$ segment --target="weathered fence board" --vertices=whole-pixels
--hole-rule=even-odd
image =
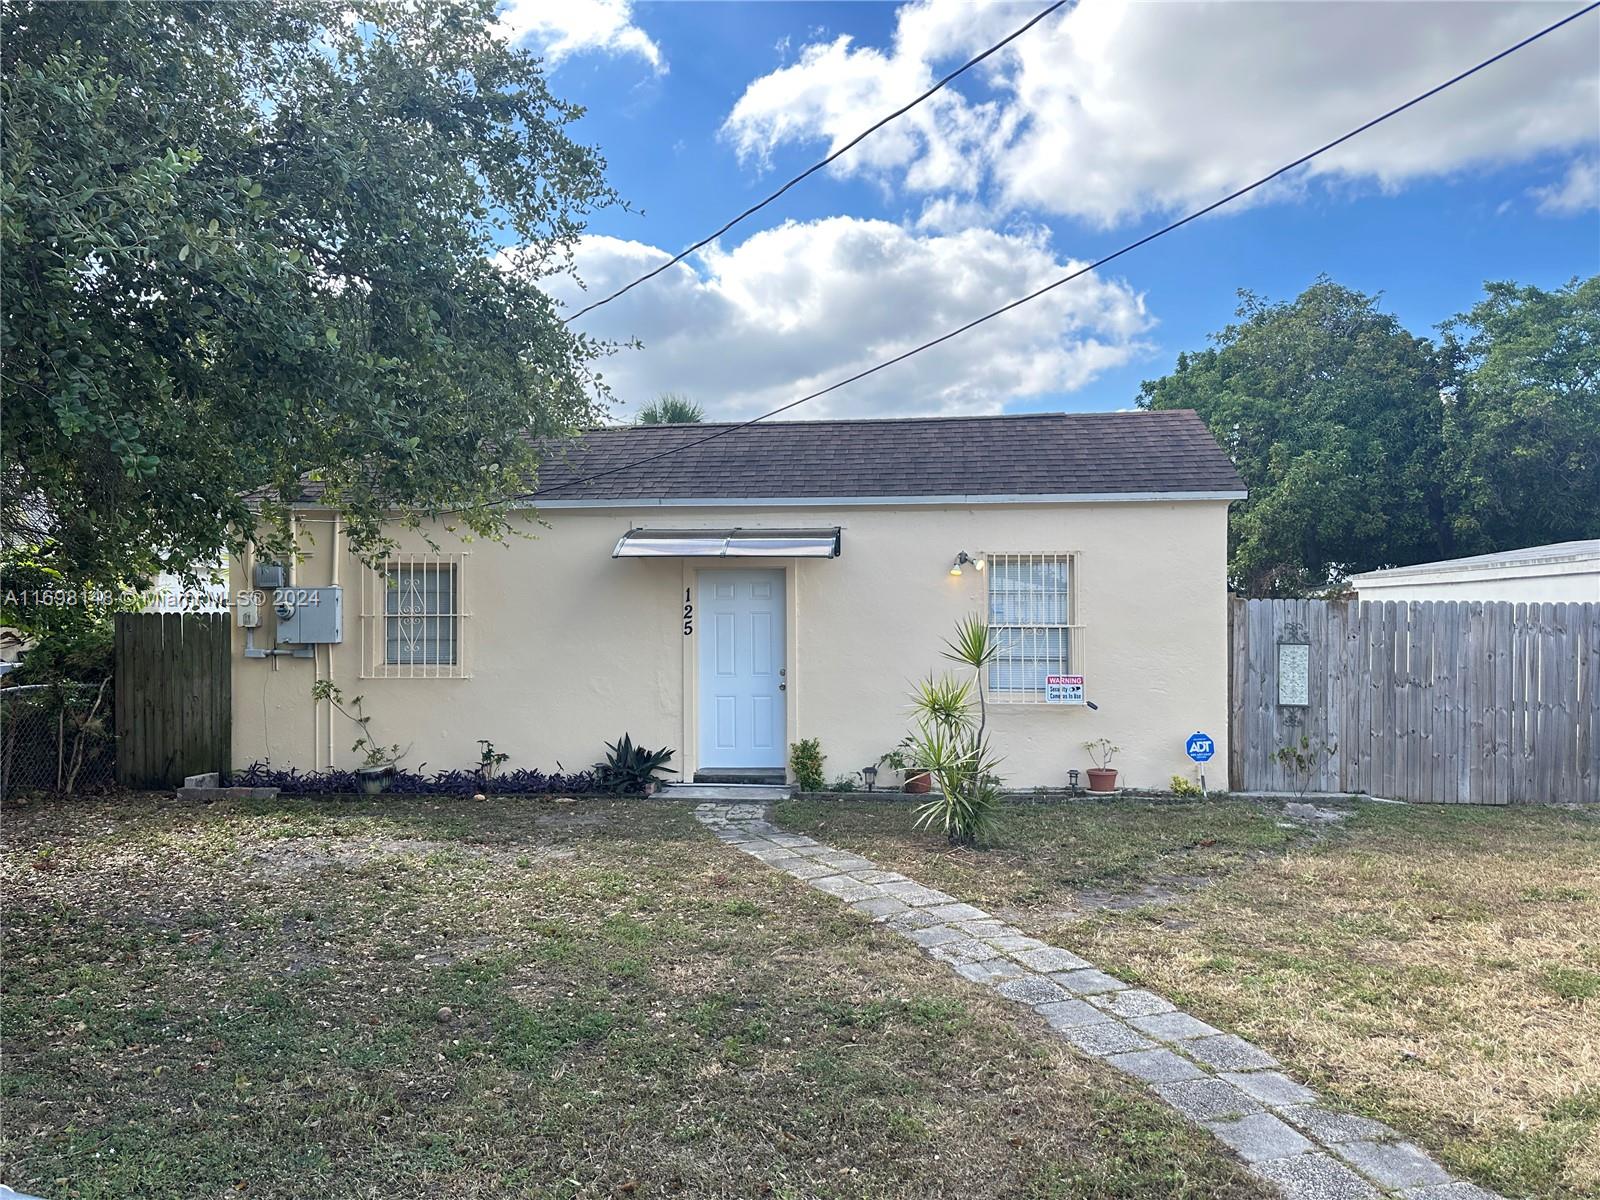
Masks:
[[[230,627],[225,614],[127,614],[117,614],[115,629],[116,728],[118,732],[117,781],[129,787],[177,786],[187,774],[230,770],[231,722],[231,684]]]
[[[1248,790],[1354,792],[1433,803],[1600,803],[1600,604],[1419,603],[1234,599],[1230,607],[1230,770],[1232,786]],[[1311,675],[1305,707],[1280,703],[1280,645],[1307,644]],[[1307,776],[1280,760],[1279,750],[1309,746],[1315,760]]]

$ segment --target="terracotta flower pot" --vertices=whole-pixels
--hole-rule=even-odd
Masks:
[[[1088,790],[1091,792],[1104,793],[1116,791],[1117,770],[1108,768],[1090,768],[1087,773],[1089,783]]]
[[[921,794],[929,792],[931,788],[931,776],[929,772],[913,768],[906,772],[903,788],[904,793]]]

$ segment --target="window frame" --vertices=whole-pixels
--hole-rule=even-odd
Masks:
[[[362,570],[362,678],[469,678],[467,636],[469,611],[466,604],[466,554],[395,554],[378,564]],[[406,572],[445,574],[449,577],[450,611],[407,613],[390,611],[391,599],[396,593]],[[448,628],[451,656],[447,661],[435,652],[407,658],[391,658],[391,622],[409,618],[435,623],[438,631]],[[433,639],[436,647],[444,643],[442,632],[436,632]]]
[[[1000,705],[1047,705],[1044,676],[1051,674],[1085,675],[1083,626],[1080,621],[1078,586],[1081,557],[1078,551],[990,551],[985,553],[985,618],[998,645],[1006,641],[1002,631],[1016,631],[1024,645],[1030,635],[1045,641],[1059,630],[1061,649],[1059,655],[1020,652],[1000,655],[986,670],[984,681],[989,702]],[[1048,621],[1036,619],[1050,613],[1037,610],[1024,614],[1035,619],[1002,621],[996,619],[996,582],[1007,568],[1060,565],[1065,571],[1064,588],[1047,593],[1043,604],[1053,608],[1059,601],[1065,621]],[[1008,672],[1013,675],[1026,671],[1029,663],[1042,664],[1037,686],[1000,685],[998,681]]]

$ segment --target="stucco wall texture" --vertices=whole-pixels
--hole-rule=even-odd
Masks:
[[[360,678],[364,638],[383,637],[381,623],[360,618],[361,563],[342,549],[330,514],[308,511],[299,517],[305,558],[292,569],[296,587],[337,583],[344,587],[344,641],[306,658],[246,659],[243,630],[235,629],[233,759],[236,767],[258,760],[304,769],[358,766],[353,725],[310,696],[314,680],[331,677],[347,696],[362,695],[375,740],[409,747],[405,767],[472,767],[482,738],[512,755],[507,767],[587,769],[624,730],[646,746],[672,746],[681,779],[696,768],[699,628],[684,634],[682,604],[699,571],[767,567],[785,570],[788,650],[787,739],[820,738],[829,778],[872,764],[909,729],[908,692],[916,679],[951,668],[940,653],[958,618],[986,610],[985,574],[968,568],[959,579],[948,574],[955,554],[1066,553],[1076,554],[1076,672],[1086,676],[1086,694],[1099,708],[994,703],[989,718],[1007,787],[1062,786],[1068,770],[1091,766],[1083,741],[1103,735],[1117,744],[1121,786],[1164,786],[1174,772],[1194,777],[1184,741],[1198,730],[1216,739],[1206,783],[1226,785],[1227,739],[1226,502],[1142,501],[1036,505],[548,509],[524,519],[529,539],[465,544],[443,530],[433,531],[442,553],[461,553],[465,678]],[[842,526],[842,554],[831,560],[612,559],[612,547],[629,528],[809,528]],[[267,606],[255,644],[274,644],[274,617]],[[250,562],[234,562],[232,588],[248,587]],[[422,536],[404,533],[402,551],[430,553]]]

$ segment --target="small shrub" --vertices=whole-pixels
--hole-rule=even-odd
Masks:
[[[1313,773],[1335,753],[1337,745],[1324,741],[1313,741],[1303,733],[1298,742],[1291,742],[1279,748],[1274,754],[1274,758],[1294,780],[1298,797],[1303,798],[1309,789]]]
[[[654,751],[633,743],[629,734],[625,733],[616,743],[606,743],[608,754],[604,762],[596,764],[595,774],[604,789],[626,794],[644,793],[647,784],[656,782],[656,772],[676,773],[673,769],[665,766],[673,757],[673,751],[665,748]]]
[[[481,739],[477,742],[480,747],[480,760],[478,768],[479,774],[486,783],[492,781],[497,772],[509,759],[509,754],[497,751],[492,741],[485,739]]]
[[[1171,778],[1171,791],[1176,795],[1182,797],[1199,797],[1204,795],[1204,790],[1195,782],[1182,775],[1174,774]]]
[[[857,785],[854,777],[847,774],[841,774],[834,779],[827,789],[836,793],[851,793],[857,791]]]
[[[797,788],[801,791],[815,792],[824,790],[824,763],[826,757],[821,750],[819,738],[809,738],[792,743],[790,753],[790,765]]]

